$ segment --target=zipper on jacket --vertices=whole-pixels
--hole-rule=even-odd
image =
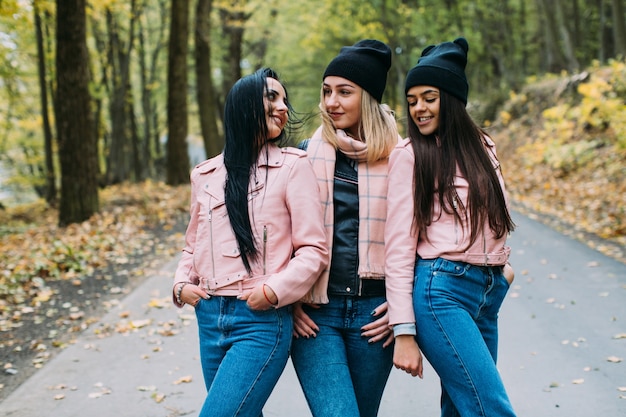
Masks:
[[[268,226],[264,225],[263,232],[263,275],[266,275],[266,258],[267,250],[266,252],[267,246],[267,227]]]
[[[212,215],[212,209],[209,209],[208,218],[210,229],[211,252],[211,259],[212,275],[214,279],[216,275],[215,270],[215,266],[214,245],[213,236]]]
[[[458,213],[457,197],[456,194],[453,198],[453,208],[455,212],[454,219],[455,242],[456,245],[458,245],[458,221],[456,213],[457,215]]]

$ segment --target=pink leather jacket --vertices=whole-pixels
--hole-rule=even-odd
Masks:
[[[504,265],[509,258],[510,249],[506,244],[506,236],[496,238],[487,224],[484,228],[484,232],[471,247],[466,250],[469,242],[469,230],[452,215],[442,211],[440,217],[428,227],[428,241],[419,236],[412,227],[414,212],[412,180],[406,181],[414,177],[414,153],[410,141],[406,139],[399,143],[390,156],[389,169],[389,180],[387,201],[388,213],[385,231],[385,244],[386,250],[385,263],[386,285],[390,325],[415,322],[412,299],[415,260],[418,253],[421,259],[443,258],[454,261],[460,261],[476,265]],[[503,190],[505,190],[500,165],[495,154],[495,145],[490,138],[485,138],[485,145],[496,170]],[[467,207],[468,182],[458,174],[455,181],[458,197]],[[439,205],[435,203],[435,212],[439,213]]]
[[[307,293],[328,263],[328,253],[323,222],[323,215],[316,178],[304,151],[293,148],[279,148],[271,143],[261,150],[256,172],[253,176],[249,191],[250,216],[254,233],[258,241],[259,258],[251,263],[251,274],[246,272],[226,210],[224,196],[224,187],[226,171],[221,154],[196,166],[191,174],[191,196],[190,219],[186,234],[186,243],[175,274],[174,286],[180,282],[189,281],[202,287],[211,295],[234,296],[265,283],[277,294],[278,308],[295,302]]]

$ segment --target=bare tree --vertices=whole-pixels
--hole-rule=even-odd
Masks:
[[[245,24],[251,15],[246,10],[247,0],[234,0],[229,4],[223,3],[219,10],[224,40],[227,44],[223,62],[222,75],[222,96],[226,97],[231,88],[234,84],[241,76],[242,45],[245,28]]]
[[[615,43],[615,54],[617,57],[626,58],[626,28],[624,4],[624,0],[612,0],[613,12],[613,28]]]
[[[136,144],[133,140],[135,133],[131,131],[133,115],[129,114],[130,84],[131,53],[134,45],[135,23],[137,19],[136,6],[136,0],[131,0],[131,10],[127,42],[125,44],[120,37],[120,30],[117,23],[117,19],[111,10],[107,9],[106,13],[110,44],[109,64],[111,68],[112,96],[110,100],[111,128],[111,137],[107,163],[106,179],[107,184],[118,183],[130,179],[131,172],[131,165],[139,163]]]
[[[46,60],[44,48],[44,42],[41,17],[39,8],[37,2],[33,2],[33,9],[35,24],[37,49],[38,73],[40,88],[41,111],[44,137],[45,166],[46,184],[45,198],[48,204],[55,206],[57,197],[56,178],[54,169],[53,150],[53,140],[48,110],[48,95],[46,75]]]
[[[171,16],[168,67],[168,89],[167,106],[168,128],[167,151],[167,184],[172,185],[179,185],[189,182],[189,158],[186,139],[188,129],[187,91],[188,87],[187,64],[189,21],[189,0],[171,0]]]
[[[221,152],[223,145],[223,139],[218,132],[217,120],[219,108],[212,78],[212,67],[210,59],[211,55],[211,22],[212,0],[198,0],[196,10],[195,49],[195,60],[197,95],[198,109],[201,129],[206,155],[208,158],[214,156]]]
[[[71,223],[84,221],[99,210],[97,141],[92,127],[93,121],[93,114],[88,86],[89,82],[89,57],[86,41],[86,0],[57,0],[57,45],[56,68],[57,81],[56,104],[56,120],[61,172],[61,194],[59,210],[59,224],[63,226]]]

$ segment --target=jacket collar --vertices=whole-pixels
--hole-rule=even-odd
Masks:
[[[257,161],[257,171],[255,176],[254,173],[249,186],[249,194],[253,197],[260,189],[264,188],[266,176],[263,173],[266,167],[279,167],[283,165],[284,161],[284,156],[281,148],[274,144],[269,143],[261,149],[259,157]],[[199,174],[209,174],[223,169],[225,177],[225,171],[223,153],[215,157],[198,166]],[[208,177],[202,189],[216,199],[216,202],[224,202],[224,184],[209,184]]]

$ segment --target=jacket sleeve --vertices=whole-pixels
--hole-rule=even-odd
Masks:
[[[328,263],[329,257],[324,228],[323,211],[319,195],[317,180],[311,165],[306,156],[301,155],[295,161],[289,172],[286,188],[286,202],[290,215],[292,239],[294,254],[285,269],[268,277],[266,282],[275,292],[279,301],[278,307],[291,304],[299,300],[309,291]]]
[[[182,255],[177,267],[174,280],[174,287],[181,282],[192,282],[197,284],[199,280],[197,274],[195,274],[193,266],[193,259],[196,242],[198,222],[198,215],[199,205],[197,201],[193,175],[192,174],[191,183],[190,217],[185,236],[185,245],[182,251]],[[175,298],[174,292],[172,291],[173,302],[178,307],[182,307],[182,305],[178,304]]]
[[[415,230],[413,218],[414,210],[413,185],[414,171],[414,157],[412,148],[405,139],[394,149],[390,157],[389,166],[387,201],[387,220],[385,228],[385,260],[386,292],[388,304],[389,324],[415,323],[412,298],[413,293],[414,271],[418,236]]]

